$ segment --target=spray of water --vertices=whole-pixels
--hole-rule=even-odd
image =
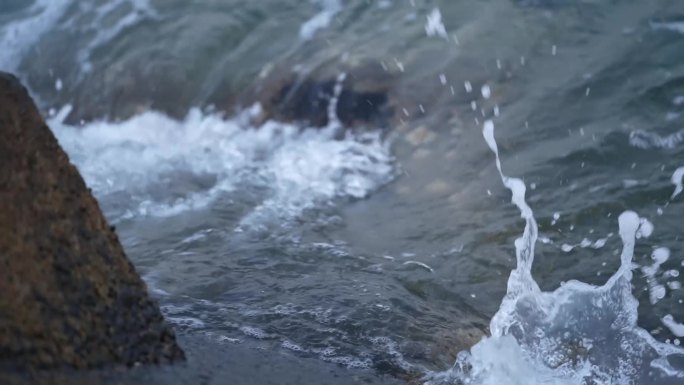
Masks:
[[[673,174],[671,180],[672,182],[675,186],[675,190],[672,195],[671,200],[673,200],[680,194],[684,191],[684,184],[683,186],[684,180],[684,167],[679,167]]]
[[[502,170],[492,121],[485,121],[483,129],[484,138],[496,158],[496,165],[503,183],[512,193],[512,201],[518,208],[525,223],[524,233],[515,242],[517,265],[510,275],[506,294],[498,311],[490,323],[491,337],[484,338],[468,352],[461,352],[452,370],[428,377],[428,385],[445,383],[486,385],[503,384],[533,385],[538,384],[570,385],[599,384],[605,385],[672,384],[684,382],[684,369],[671,363],[684,358],[684,348],[655,340],[648,332],[637,325],[637,300],[632,293],[632,261],[636,239],[649,236],[653,230],[653,224],[630,210],[619,215],[619,233],[623,244],[620,267],[603,286],[596,286],[577,281],[566,282],[553,292],[542,292],[531,274],[538,229],[532,210],[525,201],[525,185],[522,180],[506,176]],[[680,332],[680,326],[669,316],[662,321],[672,330]],[[678,170],[672,178],[677,190],[674,195],[680,191],[682,172]]]

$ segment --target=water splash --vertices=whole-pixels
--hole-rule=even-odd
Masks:
[[[670,258],[670,250],[666,248],[662,247],[654,250],[651,257],[653,261],[653,265],[642,267],[642,271],[647,280],[649,293],[649,297],[651,304],[655,304],[659,301],[664,298],[666,294],[666,290],[664,285],[658,283],[656,278],[662,264],[663,264]]]
[[[672,182],[675,186],[675,190],[671,196],[671,200],[673,200],[680,194],[684,191],[684,167],[679,167],[673,174],[671,180]]]
[[[337,114],[338,101],[343,89],[343,84],[346,79],[347,75],[346,73],[341,73],[336,79],[335,85],[333,89],[333,94],[329,102],[327,111],[328,123],[327,128],[334,131],[337,131],[343,128],[343,126]]]
[[[663,317],[662,321],[665,326],[668,327],[673,334],[678,337],[684,337],[684,324],[677,323],[672,315],[669,314],[664,317]]]
[[[470,352],[461,352],[452,370],[429,377],[428,384],[452,383],[486,385],[493,384],[574,384],[620,384],[668,384],[683,381],[684,369],[673,366],[669,359],[684,356],[684,348],[656,341],[648,332],[637,325],[637,300],[632,294],[632,261],[636,239],[648,236],[653,232],[653,224],[629,210],[619,216],[619,232],[623,245],[620,267],[603,286],[596,286],[577,281],[566,282],[553,292],[542,292],[531,274],[538,229],[532,210],[525,201],[525,184],[519,179],[508,177],[503,173],[494,134],[494,122],[486,121],[483,128],[484,139],[496,157],[496,165],[503,183],[512,193],[512,201],[518,208],[526,224],[523,235],[515,241],[517,266],[510,274],[507,291],[500,308],[490,323],[491,337],[485,338],[473,347]],[[679,330],[672,317],[663,320],[669,327]]]
[[[114,222],[140,216],[172,216],[191,210],[207,208],[220,197],[229,195],[238,201],[250,201],[261,195],[262,201],[249,203],[253,207],[246,212],[244,221],[253,222],[265,218],[272,220],[287,220],[297,217],[304,209],[316,207],[336,198],[362,198],[393,178],[392,160],[388,145],[377,131],[346,135],[339,141],[336,136],[340,127],[334,121],[325,129],[304,128],[294,125],[269,121],[259,127],[254,127],[248,122],[259,109],[255,108],[232,119],[226,119],[217,114],[206,114],[194,108],[183,121],[177,121],[157,112],[147,112],[122,122],[92,122],[80,128],[61,123],[69,109],[65,109],[49,122],[60,142],[103,204],[106,213]]]
[[[434,8],[428,16],[427,14],[427,19],[425,29],[427,36],[432,37],[436,36],[441,38],[448,39],[448,35],[445,27],[442,21],[442,16],[440,11],[438,8]]]

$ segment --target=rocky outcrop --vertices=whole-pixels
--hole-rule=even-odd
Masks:
[[[139,363],[162,363],[184,359],[184,354],[176,343],[174,334],[164,320],[157,305],[148,295],[145,285],[126,256],[116,235],[103,216],[97,202],[45,123],[26,90],[14,76],[0,72],[0,373],[69,368],[94,368],[112,365],[133,365]]]

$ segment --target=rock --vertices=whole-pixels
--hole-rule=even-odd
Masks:
[[[184,359],[184,353],[176,343],[174,333],[165,322],[156,303],[150,298],[145,285],[126,256],[116,235],[103,216],[96,200],[42,118],[27,91],[14,76],[0,72],[0,374],[70,368],[82,369],[118,365],[132,366],[136,363],[165,363]]]
[[[320,82],[310,80],[290,83],[281,89],[277,98],[269,101],[266,105],[271,107],[270,111],[274,119],[284,121],[302,121],[311,126],[318,127],[326,126],[329,120],[328,111],[336,80],[330,79]],[[352,89],[342,88],[336,108],[336,114],[344,126],[349,127],[366,124],[384,126],[389,119],[391,113],[387,106],[388,99],[387,95],[381,92],[357,92]]]
[[[253,88],[253,95],[248,96],[242,95],[241,99],[249,101],[258,101],[264,108],[265,118],[289,122],[303,122],[306,126],[319,127],[327,126],[329,119],[329,104],[333,96],[339,74],[343,73],[347,76],[341,84],[341,90],[335,112],[343,126],[350,128],[362,126],[371,127],[388,127],[395,111],[390,95],[394,77],[386,73],[379,64],[365,62],[352,67],[331,65],[323,66],[310,73],[303,74],[288,70],[289,64],[282,65],[271,71],[272,74],[256,82]],[[219,107],[225,104],[218,102]]]

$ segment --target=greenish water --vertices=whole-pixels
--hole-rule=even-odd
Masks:
[[[621,265],[617,218],[624,210],[634,210],[656,226],[652,237],[638,240],[634,255],[633,295],[639,300],[638,324],[660,341],[675,343],[677,331],[663,321],[667,315],[684,322],[682,279],[682,196],[672,199],[674,170],[684,165],[684,32],[684,5],[674,1],[273,1],[61,1],[1,4],[0,69],[16,70],[30,85],[61,142],[96,193],[110,221],[114,222],[128,253],[179,334],[187,341],[211,341],[213,348],[190,350],[213,360],[247,348],[323,362],[352,376],[364,370],[399,377],[428,375],[450,369],[458,352],[469,348],[485,334],[506,293],[508,275],[516,266],[514,243],[522,231],[522,221],[498,175],[481,129],[485,119],[493,119],[505,174],[523,179],[540,229],[533,275],[542,290],[549,291],[572,279],[601,286]],[[365,127],[341,139],[333,121],[327,129],[271,121],[258,128],[258,111],[250,106],[282,78],[332,80],[347,72],[343,86],[386,92],[394,117],[381,127]],[[653,249],[668,246],[671,257],[651,273]],[[446,34],[427,20],[438,9]],[[186,378],[213,376],[191,365]],[[618,383],[649,383],[635,377]]]

